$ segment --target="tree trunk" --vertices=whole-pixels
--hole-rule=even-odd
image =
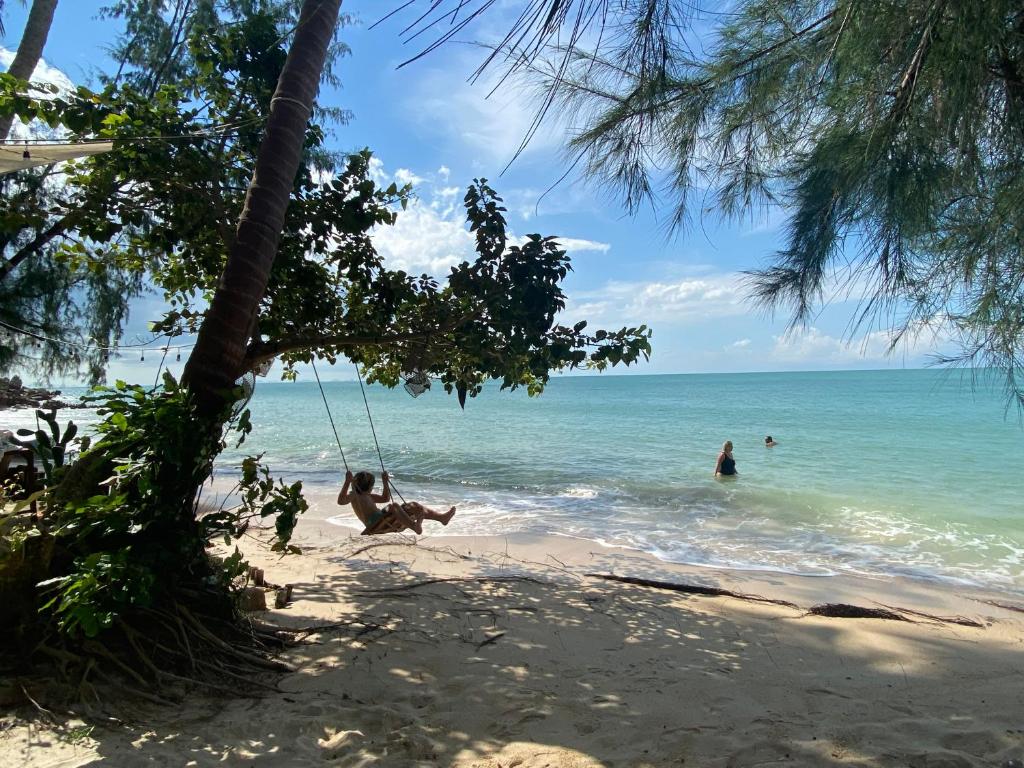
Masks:
[[[223,409],[227,392],[241,373],[247,346],[270,275],[295,177],[301,160],[306,128],[311,113],[326,55],[337,21],[341,0],[304,0],[295,36],[273,96],[265,134],[257,157],[256,166],[226,265],[208,312],[200,328],[196,345],[186,365],[183,380],[195,397],[202,414],[212,417]]]
[[[48,35],[58,0],[34,0],[27,20],[23,36],[19,44],[17,52],[7,72],[21,80],[29,80],[41,57]],[[14,119],[13,115],[0,118],[0,140],[6,139]]]

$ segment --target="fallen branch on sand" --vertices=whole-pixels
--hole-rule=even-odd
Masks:
[[[953,624],[977,628],[984,628],[983,624],[975,620],[960,616],[944,617],[893,606],[884,606],[880,608],[872,608],[839,603],[814,606],[806,614],[834,618],[866,618],[899,621],[914,623],[911,616],[937,623]]]
[[[799,608],[796,604],[787,601],[734,592],[720,588],[653,580],[634,577],[619,576],[611,574],[605,574],[587,573],[588,577],[652,588],[698,595],[728,597],[748,601],[779,605],[794,608]]]
[[[833,604],[829,603],[810,607],[805,615],[811,615],[832,618],[866,618],[910,622],[910,619],[893,610],[882,608],[871,608],[839,603]]]
[[[985,627],[981,622],[962,616],[944,617],[892,606],[884,606],[880,608],[871,608],[839,603],[829,603],[810,607],[805,615],[812,615],[833,618],[869,618],[909,622],[913,622],[912,616],[934,622],[978,628]],[[698,595],[725,597],[749,601],[780,605],[793,608],[800,608],[795,603],[735,592],[720,588],[613,575],[590,573],[589,577],[653,588]]]
[[[505,632],[501,632],[488,636],[487,638],[475,644],[478,651],[483,648],[483,647],[494,643],[500,638],[506,634]]]
[[[984,624],[976,620],[961,616],[950,616],[946,617],[929,614],[909,609],[885,605],[884,607],[902,614],[909,615],[941,623],[945,623],[978,628],[983,628]]]

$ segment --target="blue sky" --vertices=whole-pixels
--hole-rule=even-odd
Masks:
[[[564,127],[544,128],[510,169],[502,174],[534,115],[528,92],[511,86],[488,98],[489,84],[468,82],[483,53],[471,42],[496,39],[520,2],[505,0],[457,43],[449,44],[401,70],[396,66],[419,50],[416,43],[403,46],[398,33],[414,17],[410,11],[371,30],[369,26],[394,5],[387,0],[355,0],[342,6],[359,21],[342,33],[353,53],[336,67],[344,87],[321,92],[320,102],[353,110],[355,119],[336,129],[331,141],[336,148],[353,151],[368,145],[378,157],[380,177],[415,182],[419,199],[392,230],[379,233],[376,246],[394,266],[444,275],[447,265],[471,256],[471,240],[463,225],[460,205],[465,186],[475,177],[486,176],[507,202],[511,230],[518,236],[533,232],[560,236],[571,253],[575,270],[565,285],[570,300],[566,320],[590,319],[591,328],[646,324],[654,328],[652,360],[635,373],[731,372],[924,366],[936,343],[928,336],[888,357],[886,328],[871,328],[850,339],[849,324],[857,302],[836,298],[820,312],[809,329],[787,334],[786,317],[765,317],[746,301],[739,272],[762,265],[780,242],[782,213],[761,220],[721,223],[713,212],[684,235],[668,239],[659,215],[648,208],[631,217],[613,197],[572,176],[541,200],[541,196],[566,170],[560,150]],[[105,48],[116,36],[117,25],[94,18],[103,1],[60,2],[43,58],[77,84],[90,84],[107,63]],[[155,374],[158,356],[148,354],[144,363],[129,355],[112,365],[111,376],[146,382]],[[164,303],[155,295],[134,307],[128,336],[145,335],[145,323],[159,316]],[[27,11],[17,3],[7,3],[5,48],[16,48]],[[347,379],[350,373],[342,363],[334,376]]]

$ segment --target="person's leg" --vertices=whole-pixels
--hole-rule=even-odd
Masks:
[[[393,503],[388,508],[392,516],[398,520],[406,527],[418,534],[422,534],[421,522],[422,518],[418,518],[408,513],[401,504]]]
[[[406,511],[417,516],[420,520],[427,519],[434,520],[440,522],[444,525],[447,525],[456,512],[456,507],[452,507],[445,513],[440,513],[425,506],[417,502],[408,502],[405,506]]]

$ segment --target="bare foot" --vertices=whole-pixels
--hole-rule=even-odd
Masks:
[[[456,507],[452,506],[447,513],[441,516],[440,521],[444,525],[448,525],[448,524],[454,515],[456,511]]]
[[[422,524],[418,521],[413,521],[411,528],[417,535],[422,535]]]

